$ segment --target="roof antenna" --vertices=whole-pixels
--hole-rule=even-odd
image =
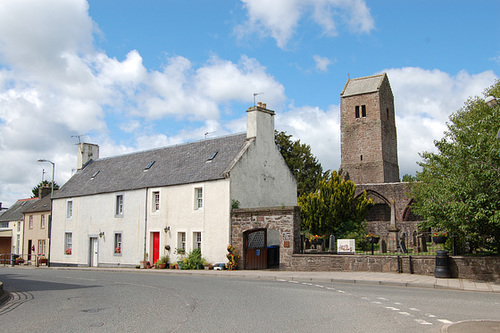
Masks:
[[[79,145],[81,142],[81,138],[84,136],[88,136],[88,134],[81,134],[79,135],[74,135],[70,136],[73,138],[77,138],[78,142]]]
[[[253,93],[253,98],[254,106],[256,106],[256,102],[255,97],[258,95],[263,94],[265,93]]]
[[[216,132],[207,132],[204,134],[205,138],[206,140],[207,138],[207,136]]]

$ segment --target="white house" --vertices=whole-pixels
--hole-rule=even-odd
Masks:
[[[217,138],[108,158],[98,159],[98,147],[94,145],[79,144],[79,171],[54,195],[51,252],[51,265],[101,266],[136,266],[145,257],[152,263],[165,254],[169,254],[171,261],[177,260],[176,249],[181,248],[187,252],[200,247],[203,257],[213,263],[226,262],[227,245],[231,243],[231,207],[248,208],[287,206],[296,206],[296,182],[274,142],[274,113],[261,103],[247,110],[247,133]]]

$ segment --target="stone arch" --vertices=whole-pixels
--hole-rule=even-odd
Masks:
[[[389,199],[383,195],[376,191],[370,189],[366,190],[367,198],[374,200],[374,205],[368,212],[366,218],[367,222],[382,221],[390,221],[391,217],[391,203]]]

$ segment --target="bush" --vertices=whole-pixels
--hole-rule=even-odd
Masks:
[[[182,269],[188,270],[191,269],[199,269],[203,264],[204,260],[201,255],[201,249],[195,249],[189,253],[187,257],[183,259],[183,264]]]

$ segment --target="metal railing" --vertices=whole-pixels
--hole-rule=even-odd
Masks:
[[[0,253],[0,265],[3,266],[29,265],[33,265],[38,267],[42,265],[48,265],[48,260],[46,255],[42,254],[23,254],[23,255],[12,253]]]

